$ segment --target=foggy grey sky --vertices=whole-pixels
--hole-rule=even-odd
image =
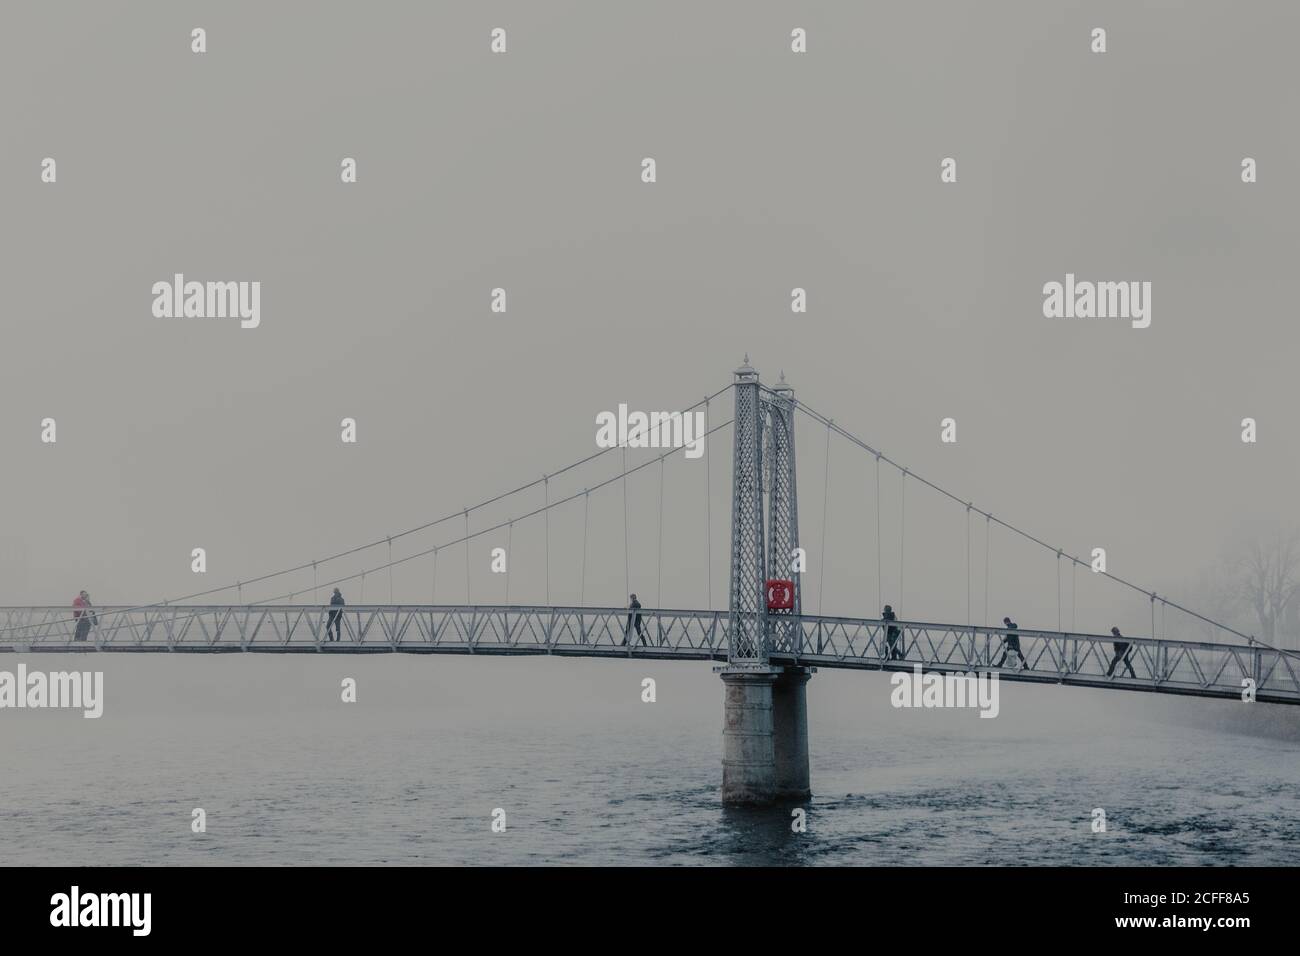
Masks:
[[[1294,521],[1297,477],[1294,292],[1300,143],[1293,118],[1295,5],[1280,3],[909,4],[652,3],[85,5],[72,17],[55,5],[7,3],[0,32],[0,186],[4,369],[0,377],[0,604],[66,603],[84,586],[100,604],[152,601],[252,576],[400,531],[590,454],[599,410],[683,408],[724,384],[746,351],[769,384],[783,368],[801,398],[921,474],[1070,552],[1106,546],[1113,572],[1164,591],[1209,565],[1244,520]],[[910,618],[965,619],[965,538],[961,509],[909,486],[903,598],[898,593],[898,475],[884,473],[884,596]],[[876,604],[873,473],[864,454],[834,443],[823,605],[828,613],[873,614]],[[705,460],[667,463],[662,604],[703,605]],[[1052,560],[995,532],[990,615],[1054,627],[1057,609]],[[177,271],[195,280],[261,280],[262,324],[153,318],[150,286]],[[1043,318],[1041,286],[1070,272],[1082,279],[1152,281],[1153,324]],[[624,603],[622,501],[614,489],[592,500],[586,603]],[[630,480],[632,588],[655,604],[657,467]],[[819,566],[825,431],[804,423],[798,437],[802,538]],[[1080,578],[1079,628],[1147,630],[1147,603]],[[712,445],[713,603],[724,607],[731,431]],[[552,601],[577,601],[582,506],[552,515]],[[541,523],[515,527],[510,599],[543,601]],[[488,553],[505,535],[474,544],[475,600],[501,600],[504,582],[488,575]],[[397,600],[429,601],[427,559],[396,572]],[[439,562],[439,600],[464,599],[463,551]],[[975,615],[983,617],[983,529],[975,529]],[[493,26],[509,30],[509,54],[487,52]],[[939,444],[939,420],[957,418],[958,445]],[[1110,52],[1088,52],[1091,27],[1107,28]],[[790,315],[792,287],[808,289],[809,314]],[[367,581],[367,600],[388,600],[387,574]],[[808,29],[809,54],[789,53],[792,27]],[[938,183],[942,157],[958,159],[957,185]],[[190,573],[190,548],[207,548],[209,574]],[[342,157],[358,159],[359,183],[338,182]],[[608,468],[551,490],[562,495],[610,475]],[[1240,183],[1241,157],[1258,159],[1259,183]],[[358,445],[338,441],[343,416],[358,420]],[[1259,420],[1259,444],[1239,442],[1244,416]],[[189,53],[193,26],[207,28],[209,53]],[[39,422],[57,418],[58,445],[40,444]],[[39,182],[42,157],[58,160],[58,184]],[[494,286],[509,292],[506,316],[487,309]],[[639,182],[641,157],[657,159],[658,183]],[[816,610],[817,576],[808,575],[804,609]],[[380,548],[345,573],[386,560]]]

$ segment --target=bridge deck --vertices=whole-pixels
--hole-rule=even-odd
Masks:
[[[536,655],[726,661],[729,612],[642,609],[643,636],[627,637],[627,609],[519,606],[362,605],[340,608],[339,640],[327,639],[328,607],[313,605],[178,605],[141,608],[97,607],[97,622],[82,643],[75,640],[76,622],[69,607],[0,607],[0,652],[385,653]],[[1254,680],[1258,701],[1300,704],[1300,654],[1244,645],[1130,638],[1128,658],[1135,676],[1108,674],[1114,639],[1108,635],[1019,630],[1020,645],[1028,666],[997,669],[1008,680],[1240,699],[1246,679]],[[910,670],[915,663],[940,672],[986,671],[1001,653],[1003,631],[991,628],[899,621],[901,659],[889,659],[884,621],[805,615],[781,619],[772,626],[772,661],[832,668]]]

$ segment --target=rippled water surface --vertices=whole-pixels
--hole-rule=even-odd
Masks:
[[[0,863],[9,864],[737,864],[970,864],[1081,863],[1255,865],[1300,863],[1300,742],[1209,729],[1215,714],[1233,703],[1002,683],[1000,716],[982,721],[975,713],[893,710],[885,675],[822,671],[809,685],[813,788],[806,834],[791,833],[789,806],[763,811],[730,811],[719,804],[721,683],[706,664],[468,658],[78,655],[23,658],[31,669],[97,668],[105,671],[105,714],[99,721],[64,712],[0,711]],[[357,703],[340,702],[342,678],[357,680]],[[1091,832],[1092,808],[1106,810],[1107,833]],[[656,679],[656,703],[641,702],[642,678]],[[195,807],[206,810],[207,833],[190,832]],[[490,830],[495,808],[506,811],[506,832]],[[19,658],[7,654],[0,667],[13,671]]]

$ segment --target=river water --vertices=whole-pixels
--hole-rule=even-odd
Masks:
[[[981,720],[976,711],[894,710],[886,674],[822,670],[808,686],[813,788],[804,834],[791,831],[792,806],[744,812],[720,806],[721,682],[706,663],[406,656],[2,655],[0,669],[103,670],[105,714],[95,721],[67,711],[0,710],[0,865],[193,864],[1193,864],[1300,864],[1300,741],[1205,729],[1217,711],[1254,705],[1001,682],[999,717]],[[341,683],[356,680],[356,703],[342,702]],[[656,702],[641,701],[645,677],[655,679]],[[1106,832],[1092,832],[1093,809],[1105,810]],[[206,832],[192,832],[193,809],[205,811]],[[491,830],[497,809],[504,811],[505,832]]]

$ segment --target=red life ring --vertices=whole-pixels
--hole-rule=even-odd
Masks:
[[[794,581],[786,579],[772,579],[767,581],[767,609],[772,610],[789,610],[793,608],[794,598]]]

